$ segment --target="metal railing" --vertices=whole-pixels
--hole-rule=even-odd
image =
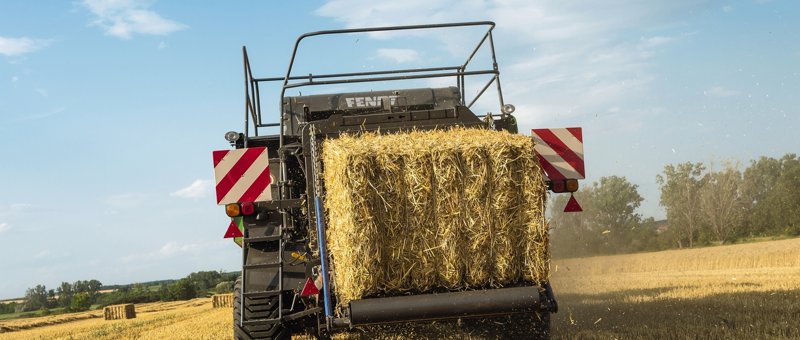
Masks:
[[[245,114],[244,143],[247,147],[247,140],[251,135],[249,129],[252,120],[253,136],[259,136],[258,129],[266,127],[279,127],[280,144],[283,148],[285,114],[284,107],[287,89],[311,86],[420,79],[454,77],[461,94],[461,104],[470,108],[494,82],[497,88],[500,107],[504,105],[492,33],[496,23],[488,21],[440,24],[396,26],[368,28],[330,30],[307,33],[297,38],[285,76],[281,77],[259,78],[253,77],[246,48],[243,46],[243,55],[245,79]],[[310,37],[329,35],[395,31],[469,27],[486,25],[487,29],[462,65],[408,69],[394,69],[378,71],[323,74],[311,74],[293,77],[292,72],[302,41]],[[265,123],[262,117],[260,89],[260,83],[282,81],[279,105],[279,122]],[[466,76],[493,75],[477,95],[467,104],[465,91]],[[472,71],[465,71],[469,65],[487,41],[488,42],[492,65],[491,69],[484,69]]]

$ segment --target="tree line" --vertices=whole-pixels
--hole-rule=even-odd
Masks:
[[[80,311],[87,310],[97,300],[102,284],[97,280],[94,279],[90,280],[80,280],[73,283],[66,282],[62,282],[60,286],[55,289],[47,289],[45,285],[38,285],[27,289],[22,303],[15,302],[0,304],[0,314],[9,313],[33,311],[41,310],[45,314],[49,313],[51,308],[61,308],[64,312]]]
[[[139,303],[165,301],[187,300],[212,294],[227,293],[233,291],[233,283],[240,272],[225,273],[220,271],[201,271],[192,273],[181,279],[171,282],[162,281],[155,284],[136,284],[120,287],[114,291],[103,295],[98,303],[103,306],[126,303]]]
[[[551,218],[552,254],[557,257],[571,257],[659,250],[714,244],[725,244],[759,237],[800,236],[800,183],[800,159],[794,154],[787,154],[780,158],[763,157],[753,161],[742,171],[737,163],[726,163],[718,167],[700,162],[689,162],[666,166],[656,179],[660,189],[660,204],[666,211],[667,221],[657,221],[652,218],[645,218],[636,211],[644,200],[638,192],[638,186],[619,176],[604,177],[574,193],[585,211],[577,214],[562,212],[569,195],[556,195],[550,203]]]
[[[0,304],[0,314],[20,312],[39,311],[43,314],[51,314],[51,309],[55,309],[59,312],[73,312],[89,310],[93,305],[100,307],[114,304],[185,300],[217,293],[227,293],[233,291],[233,283],[238,276],[238,272],[225,273],[220,271],[201,271],[192,273],[182,279],[176,280],[157,281],[149,284],[138,283],[134,284],[113,286],[113,290],[106,292],[101,291],[105,288],[99,280],[80,280],[73,283],[63,282],[55,289],[49,289],[44,285],[37,285],[26,290],[24,302]]]

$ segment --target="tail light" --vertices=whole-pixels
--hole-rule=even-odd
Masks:
[[[241,214],[244,215],[251,215],[255,212],[254,203],[250,202],[243,202],[245,203],[241,203]]]
[[[226,214],[230,217],[236,217],[240,215],[241,215],[241,209],[238,203],[231,203],[226,205],[225,206]]]
[[[555,180],[550,182],[548,186],[554,193],[575,192],[579,189],[578,179],[567,179],[565,180]]]

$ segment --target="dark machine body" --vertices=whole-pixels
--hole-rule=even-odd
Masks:
[[[245,50],[246,102],[245,131],[228,140],[235,148],[268,147],[273,201],[253,202],[255,209],[251,214],[242,216],[244,228],[242,276],[235,289],[234,334],[236,338],[286,339],[293,333],[308,333],[324,338],[335,332],[366,325],[485,317],[514,314],[537,315],[543,337],[549,329],[549,313],[557,311],[557,306],[549,285],[529,283],[520,286],[472,291],[444,291],[428,294],[373,298],[351,301],[348,306],[335,315],[330,310],[336,302],[335,294],[323,280],[326,274],[324,240],[318,238],[323,216],[317,216],[319,200],[313,170],[322,166],[312,155],[313,139],[320,140],[338,137],[341,133],[368,131],[387,133],[400,130],[436,129],[460,126],[502,130],[517,133],[516,119],[509,112],[479,116],[472,112],[464,98],[464,77],[474,74],[487,74],[493,78],[483,89],[495,82],[499,91],[499,73],[496,66],[482,71],[465,71],[467,63],[453,67],[330,75],[291,77],[291,62],[286,77],[253,79]],[[424,88],[287,97],[282,95],[280,122],[262,123],[258,84],[263,82],[280,81],[284,83],[283,91],[293,87],[342,83],[428,78],[433,76],[454,77],[458,86],[439,88]],[[393,27],[315,32],[299,37],[294,52],[302,39],[318,35],[358,33],[389,30],[473,26],[484,26],[489,28],[481,43],[491,40],[492,22]],[[301,294],[310,277],[321,288],[319,293],[307,297]],[[278,127],[278,134],[258,135],[258,128]]]

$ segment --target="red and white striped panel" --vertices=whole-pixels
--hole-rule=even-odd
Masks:
[[[567,179],[585,179],[583,146],[582,133],[582,129],[577,127],[571,128],[539,129],[532,129],[532,136],[534,139],[534,149],[538,156],[543,169],[550,180]]]
[[[269,185],[271,181],[267,149],[264,146],[244,149],[213,151],[213,156],[216,185],[216,194],[217,204],[223,204],[249,202],[267,201],[272,199]]]

